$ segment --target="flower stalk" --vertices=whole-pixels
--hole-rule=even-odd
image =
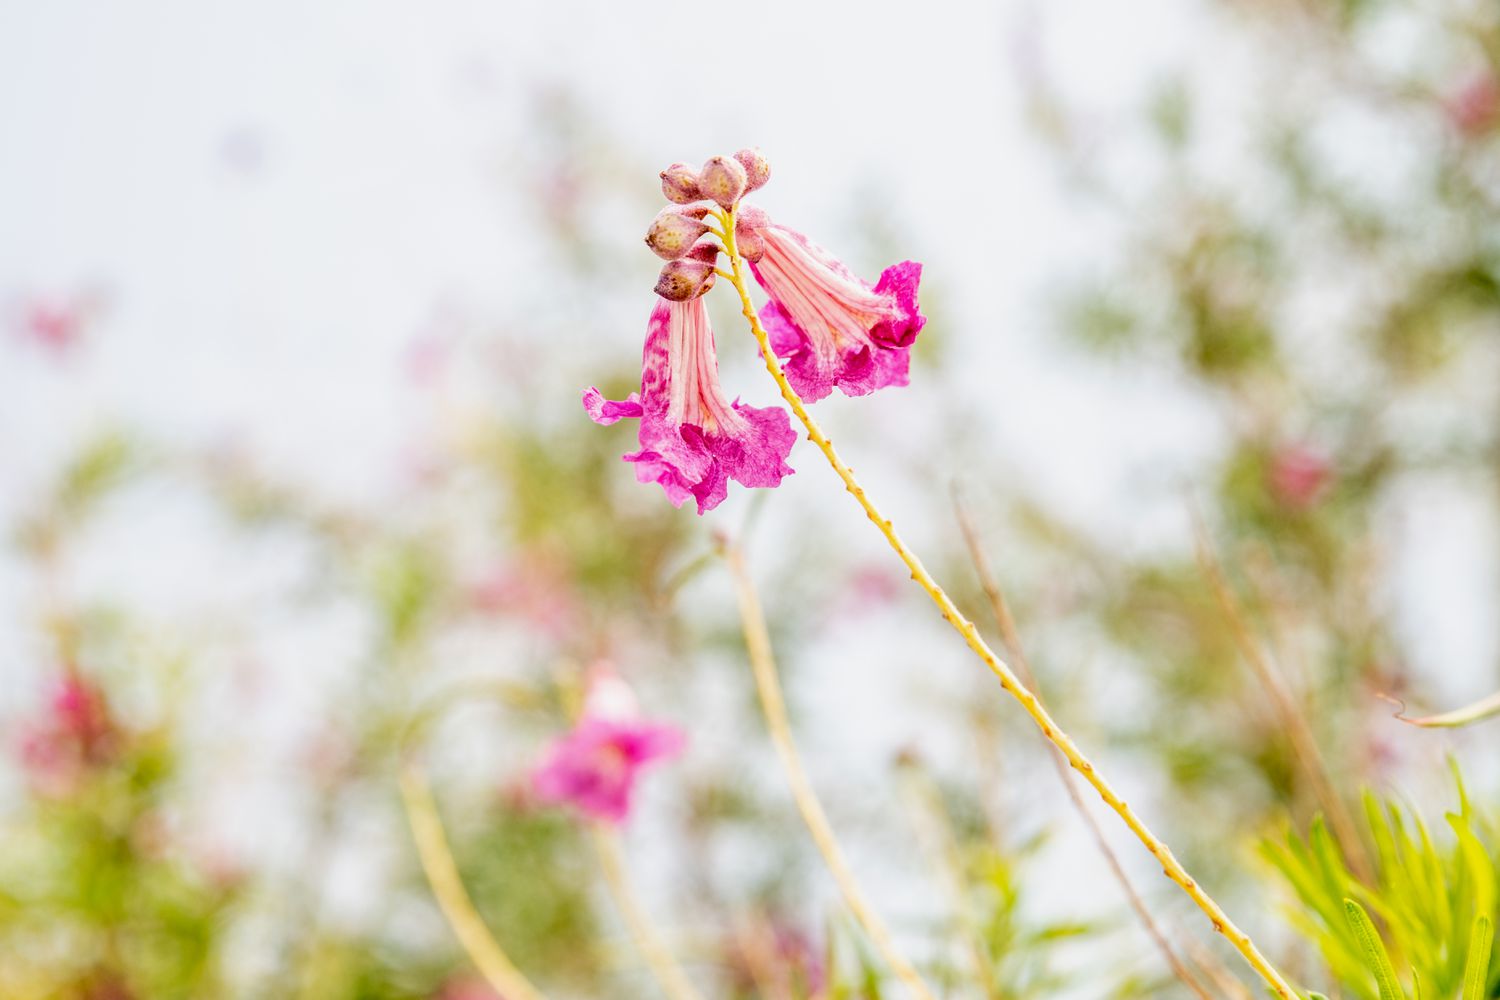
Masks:
[[[816,846],[852,914],[897,978],[920,1000],[935,1000],[934,995],[909,960],[898,950],[887,927],[866,900],[842,852],[825,813],[800,760],[790,726],[770,642],[769,633],[756,590],[737,546],[725,546],[724,555],[734,580],[751,668],[770,735],[785,770],[795,803]]]
[[[464,887],[451,851],[427,780],[415,763],[407,762],[401,765],[399,773],[400,790],[424,872],[445,917],[467,954],[492,988],[507,1000],[545,1000],[545,996],[520,972],[487,928]]]
[[[782,397],[853,497],[946,620],[999,681],[1003,689],[1015,698],[1040,730],[1120,818],[1162,866],[1165,875],[1178,885],[1208,917],[1215,931],[1223,935],[1281,1000],[1295,1000],[1297,994],[1249,937],[1203,889],[1176,858],[1166,843],[1156,836],[1053,719],[1041,703],[988,644],[897,533],[892,522],[872,502],[850,468],[843,461],[786,377],[751,301],[744,275],[746,265],[736,246],[735,208],[727,210],[725,250],[731,261],[731,281],[741,301],[742,312],[758,344],[768,372],[776,382]]]
[[[1212,1000],[1211,996],[1172,946],[1136,889],[1099,823],[1084,800],[1067,763],[1055,748],[1050,748],[1048,755],[1054,765],[1072,806],[1086,825],[1097,847],[1139,921],[1176,978],[1201,1000]],[[994,619],[1023,683],[1036,692],[1039,687],[1022,643],[1017,624],[967,511],[960,498],[955,495],[955,509],[958,523],[982,588],[990,602]]]
[[[592,825],[592,836],[606,883],[636,944],[669,1000],[701,1000],[700,996],[689,981],[640,903],[632,882],[617,833],[608,824],[597,822]]]

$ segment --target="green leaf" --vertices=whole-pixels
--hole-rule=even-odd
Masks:
[[[1367,963],[1376,978],[1380,1000],[1406,1000],[1386,950],[1367,913],[1356,901],[1346,898],[1344,902],[1347,919],[1359,942]]]
[[[1480,915],[1475,921],[1471,935],[1464,977],[1462,1000],[1483,1000],[1487,984],[1489,961],[1493,940],[1493,926],[1488,916]]]

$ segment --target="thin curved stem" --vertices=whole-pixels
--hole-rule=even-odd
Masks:
[[[632,936],[667,996],[672,1000],[701,1000],[640,904],[627,868],[618,835],[610,827],[597,823],[593,827],[593,838],[605,880]]]
[[[1465,726],[1500,714],[1500,691],[1464,707],[1445,713],[1416,718],[1407,717],[1404,713],[1404,705],[1401,713],[1394,716],[1397,720],[1414,726],[1430,728],[1449,728]]]
[[[1137,891],[1097,820],[1084,801],[1066,761],[1055,748],[1049,748],[1048,756],[1054,764],[1071,803],[1084,822],[1134,913],[1175,976],[1202,1000],[1212,1000],[1211,996],[1171,945]],[[988,598],[1003,641],[1008,648],[1022,681],[1035,692],[1039,689],[1034,672],[1024,651],[1017,624],[964,505],[956,494],[954,500],[956,517],[982,588]]]
[[[425,874],[444,915],[464,949],[491,987],[508,1000],[545,1000],[544,995],[518,970],[486,927],[462,884],[427,780],[415,763],[407,762],[400,766],[399,780],[402,797]]]
[[[784,399],[850,493],[946,620],[1033,720],[1045,738],[1055,745],[1163,867],[1164,873],[1184,890],[1210,921],[1282,1000],[1294,1000],[1298,995],[1254,943],[1185,869],[1164,841],[1154,834],[1058,725],[1034,695],[987,643],[894,529],[893,523],[876,507],[787,380],[751,302],[744,278],[744,263],[737,250],[731,210],[726,248],[732,263],[735,288],[741,301],[742,311],[759,346],[765,364]]]
[[[852,914],[895,975],[912,993],[923,1000],[935,1000],[934,995],[911,963],[897,948],[887,927],[868,903],[846,861],[826,815],[802,765],[792,733],[770,643],[769,633],[757,593],[738,547],[726,546],[724,554],[734,580],[750,663],[769,733],[785,770],[795,803],[815,844]]]

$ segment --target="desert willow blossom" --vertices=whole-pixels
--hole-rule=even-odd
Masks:
[[[656,291],[672,302],[697,300],[721,277],[733,286],[765,365],[786,404],[857,503],[940,612],[1042,732],[1117,815],[1279,998],[1291,1000],[1298,995],[1259,949],[1191,875],[1069,737],[1007,663],[994,652],[871,499],[807,409],[803,396],[815,401],[836,386],[850,396],[908,383],[908,349],[924,323],[916,304],[920,266],[899,264],[871,287],[830,254],[742,200],[769,179],[770,169],[759,152],[743,151],[733,157],[713,156],[699,172],[677,163],[662,173],[663,194],[679,208],[669,208],[648,233],[647,244],[666,260]],[[600,423],[628,415],[642,417],[641,451],[627,456],[644,482],[659,482],[676,505],[695,495],[701,514],[725,498],[720,486],[732,477],[747,486],[771,487],[786,473],[784,447],[780,420],[768,415],[724,425],[741,407],[719,405],[716,363],[700,364],[670,349],[680,343],[700,351],[712,341],[701,334],[679,338],[669,334],[664,360],[653,361],[650,341],[641,395],[610,404],[594,389],[585,393],[585,407]],[[750,297],[747,270],[763,285],[771,301],[758,314]],[[728,259],[727,269],[717,266],[720,252]],[[685,226],[677,218],[703,225]]]
[[[590,820],[592,838],[606,884],[637,947],[669,1000],[702,1000],[638,899],[616,828],[628,819],[641,770],[654,763],[678,755],[684,747],[686,735],[674,726],[650,721],[642,716],[632,689],[608,663],[597,663],[590,669],[584,698],[570,733],[553,745],[546,758],[533,773],[533,788],[544,801],[567,804]]]

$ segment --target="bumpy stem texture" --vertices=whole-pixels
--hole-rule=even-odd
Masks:
[[[1210,920],[1215,931],[1223,935],[1282,1000],[1294,1000],[1298,995],[1248,936],[1187,872],[1164,841],[1157,837],[1052,718],[1033,693],[1021,683],[1010,667],[991,650],[973,623],[969,621],[896,532],[892,522],[880,512],[806,408],[784,374],[752,304],[744,275],[745,265],[735,246],[734,212],[730,212],[726,232],[725,248],[732,262],[732,282],[740,298],[743,314],[758,343],[767,370],[776,382],[781,395],[852,496],[948,622],[999,681],[1003,689],[1015,698],[1041,731],[1162,865],[1165,875],[1181,887]]]
[[[934,1000],[934,995],[911,964],[896,947],[889,931],[866,900],[846,861],[829,822],[803,766],[792,735],[764,616],[758,596],[738,548],[729,547],[725,554],[734,579],[750,663],[770,735],[785,770],[795,803],[815,844],[851,912],[893,972],[912,993],[923,1000]]]
[[[445,917],[469,956],[491,987],[507,1000],[545,1000],[544,996],[515,966],[488,930],[464,888],[451,852],[427,781],[415,764],[408,763],[401,766],[399,781],[403,800],[425,874]]]
[[[1211,996],[1175,951],[1138,893],[1095,816],[1089,809],[1065,760],[1054,748],[1049,754],[1072,805],[1091,833],[1096,845],[1138,919],[1175,976],[1201,1000],[1212,1000]],[[1017,624],[964,505],[955,497],[957,518],[979,580],[988,598],[1003,641],[1024,684],[1035,692],[1040,689],[1024,649]]]

